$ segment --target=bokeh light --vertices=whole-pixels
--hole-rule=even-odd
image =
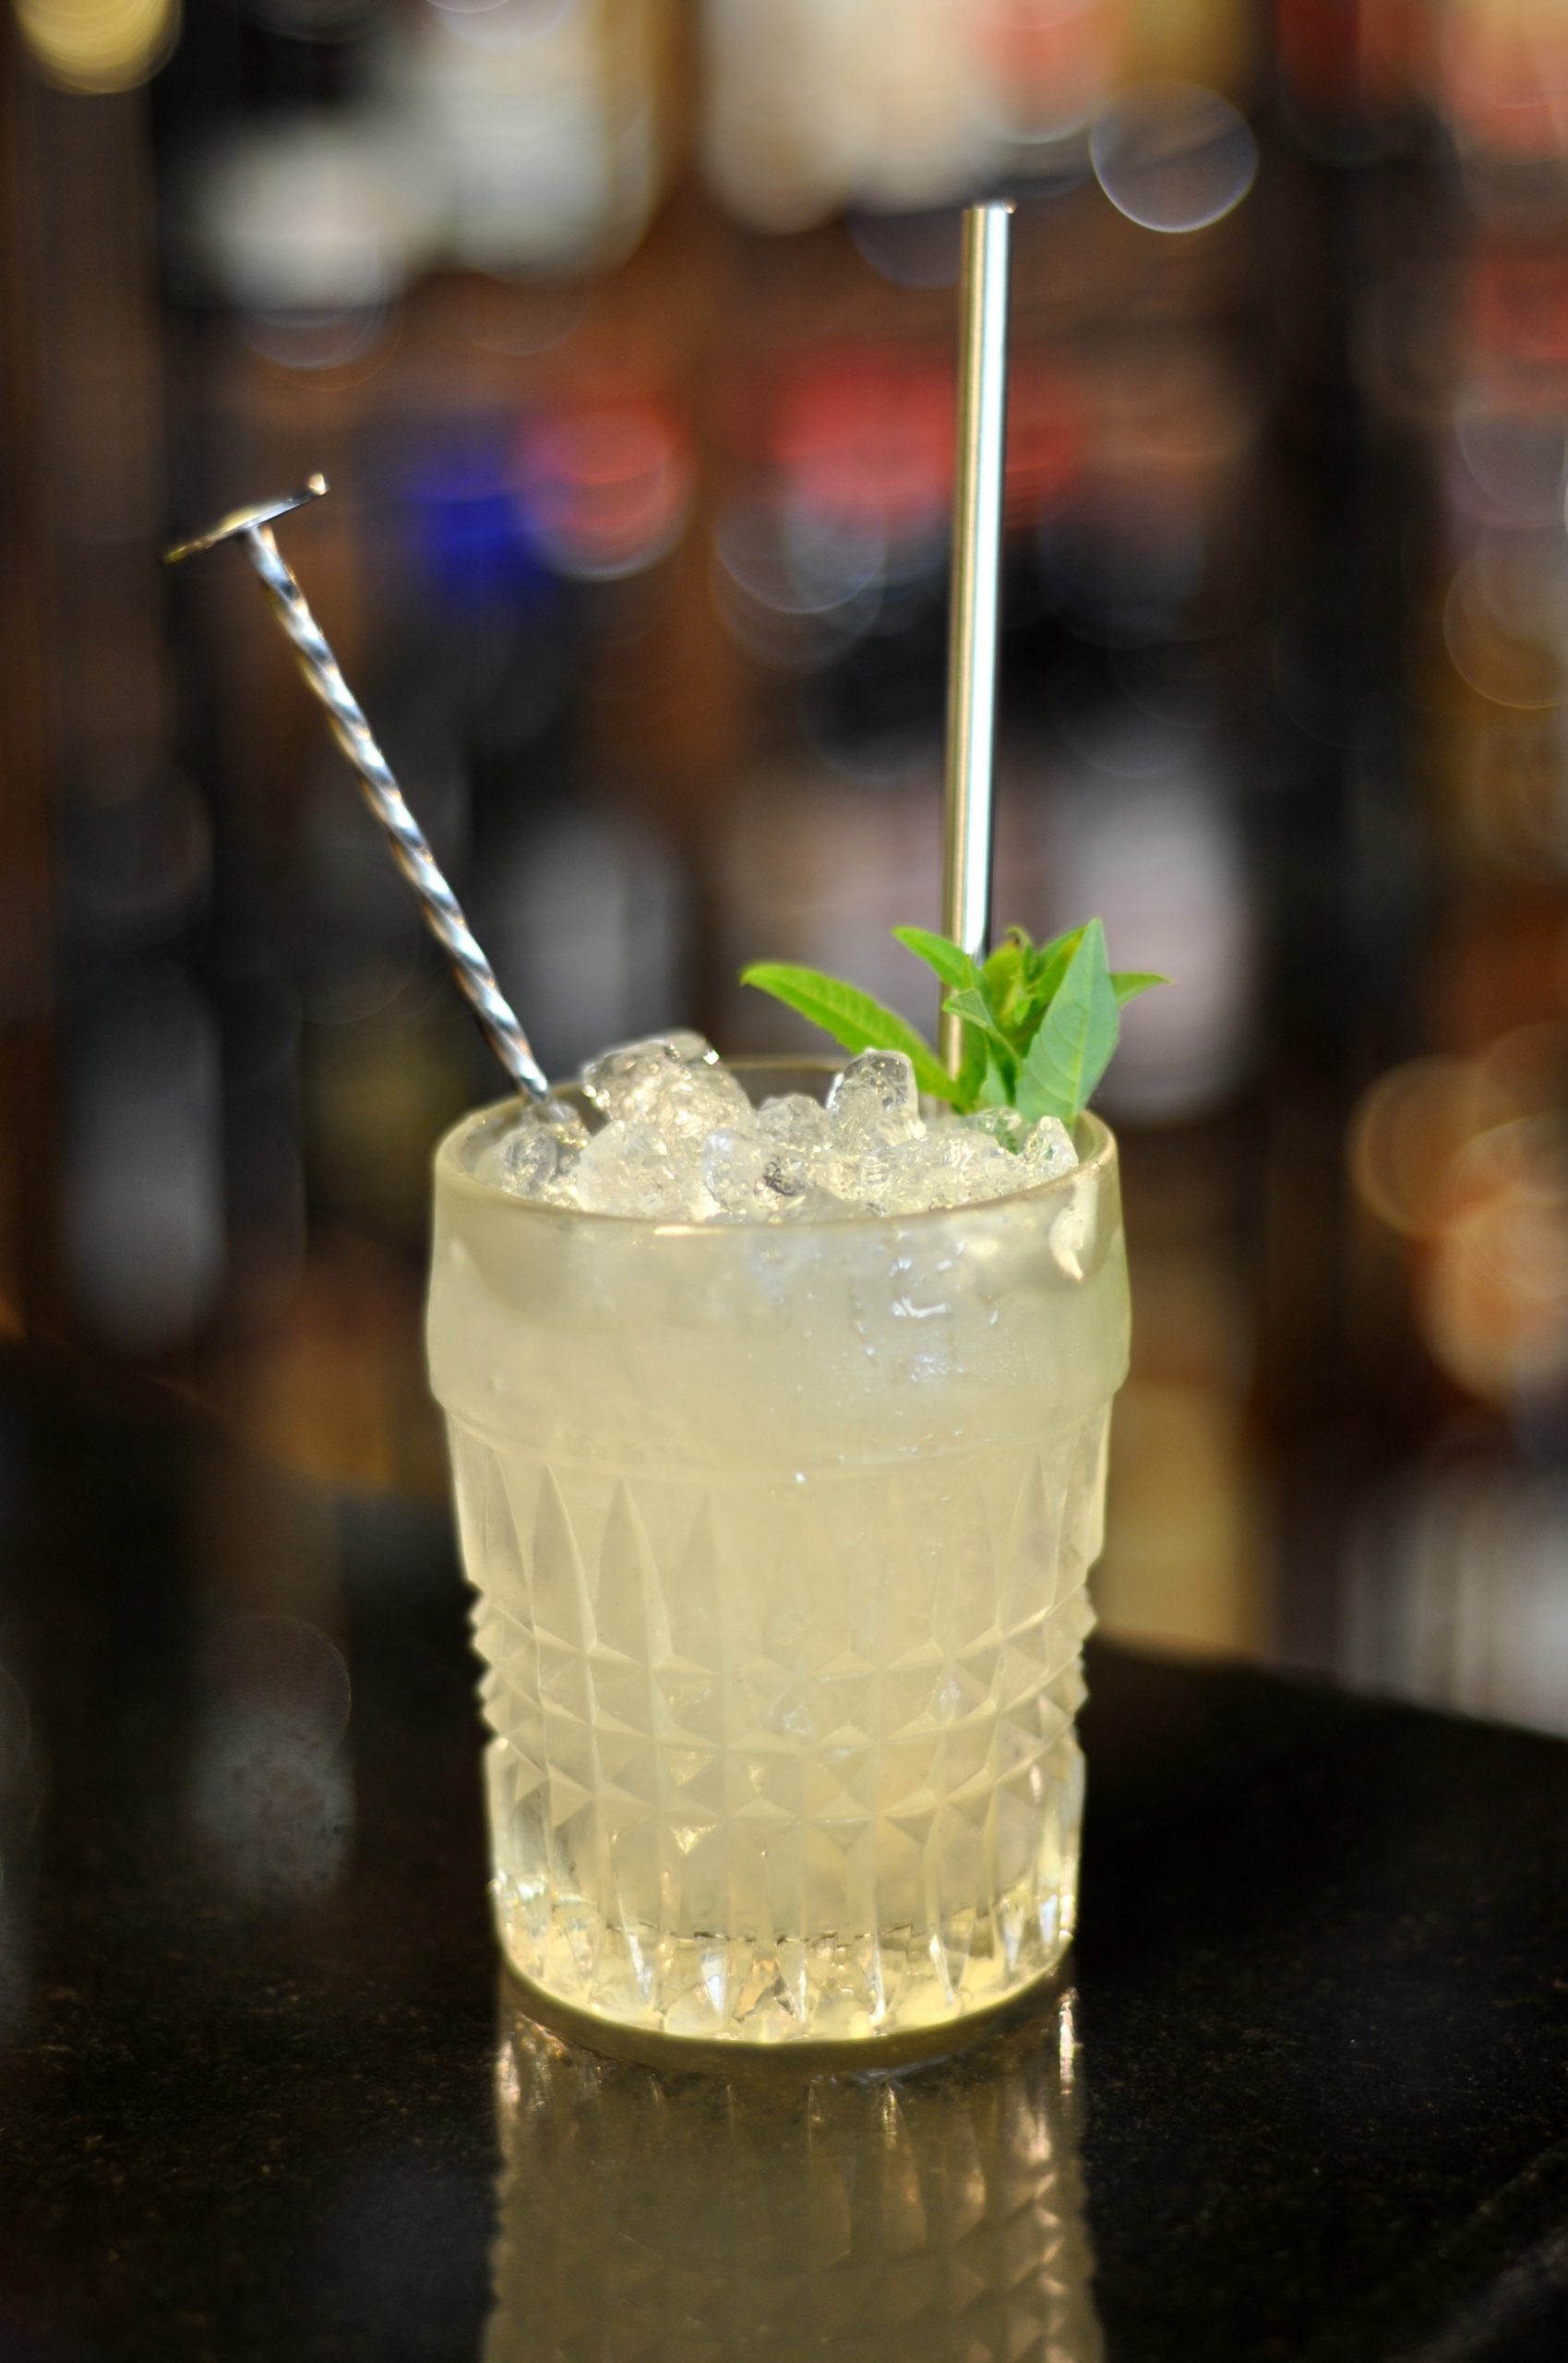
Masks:
[[[759,662],[789,669],[806,668],[820,661],[825,645],[848,642],[868,629],[878,614],[888,572],[888,537],[868,519],[840,518],[797,504],[755,500],[732,502],[716,521],[713,537],[715,606],[724,623]]]
[[[542,549],[561,573],[590,581],[605,581],[642,571],[668,551],[686,527],[691,498],[691,456],[669,414],[650,401],[585,402],[554,414],[526,429],[520,454],[520,498]]]
[[[1091,157],[1101,188],[1118,210],[1141,226],[1163,234],[1189,233],[1209,226],[1235,209],[1251,189],[1257,169],[1257,143],[1243,116],[1217,92],[1190,83],[1162,82],[1134,86],[1113,100],[1097,118],[1091,138]]]
[[[363,362],[380,347],[413,267],[434,240],[438,197],[429,179],[378,132],[332,121],[304,121],[269,127],[211,148],[192,181],[183,241],[197,270],[240,311],[247,342],[267,358],[305,372],[344,369]]]
[[[1479,695],[1496,704],[1524,710],[1557,707],[1568,701],[1568,548],[1560,528],[1549,534],[1490,535],[1474,549],[1455,572],[1444,608],[1443,626],[1448,653],[1457,673]]]
[[[1462,781],[1463,810],[1472,840],[1497,870],[1518,876],[1557,878],[1568,871],[1568,750],[1562,710],[1489,715],[1476,730]]]
[[[945,540],[945,508],[952,464],[953,395],[949,373],[907,354],[885,355],[853,346],[791,372],[776,395],[768,447],[792,502],[808,513],[864,522],[897,540],[913,539],[935,522]]]
[[[1568,148],[1568,17],[1557,0],[1460,0],[1439,12],[1437,31],[1441,101],[1460,142],[1487,155],[1517,163],[1562,157]]]
[[[1459,1158],[1473,1141],[1509,1113],[1503,1095],[1476,1063],[1451,1057],[1430,1057],[1407,1062],[1384,1074],[1363,1094],[1351,1121],[1348,1151],[1352,1177],[1361,1201],[1389,1227],[1408,1239],[1427,1239],[1440,1235],[1454,1213],[1454,1174]]]
[[[180,0],[14,0],[16,19],[26,54],[37,72],[66,90],[100,95],[130,90],[146,81],[164,61],[178,38],[181,22]]]
[[[1361,1204],[1420,1251],[1412,1268],[1417,1314],[1424,1340],[1438,1365],[1466,1393],[1505,1406],[1560,1384],[1568,1373],[1568,1124],[1564,1118],[1568,1029],[1549,1023],[1509,1031],[1471,1059],[1429,1056],[1385,1072],[1363,1095],[1353,1116],[1348,1149],[1351,1176]]]
[[[1499,1127],[1472,1143],[1456,1165],[1454,1212],[1436,1243],[1419,1297],[1424,1333],[1435,1359],[1462,1385],[1484,1398],[1506,1404],[1524,1395],[1558,1385],[1568,1376],[1568,1127],[1561,1118],[1536,1118]]]
[[[972,14],[982,55],[988,69],[988,99],[992,121],[1004,136],[1027,149],[1067,140],[1085,128],[1113,83],[1120,31],[1113,0],[976,0]]]

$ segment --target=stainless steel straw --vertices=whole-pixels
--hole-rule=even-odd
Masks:
[[[992,808],[1007,396],[1008,275],[1011,204],[994,201],[966,209],[964,216],[959,370],[945,767],[943,931],[977,958],[987,950],[990,918]],[[940,1023],[940,1050],[948,1072],[956,1074],[963,1052],[963,1021],[943,1012]]]
[[[333,734],[359,776],[366,799],[387,835],[392,855],[420,903],[425,918],[444,951],[492,1049],[521,1095],[542,1100],[549,1088],[526,1036],[400,790],[396,779],[269,528],[272,522],[326,494],[329,486],[317,473],[299,491],[231,514],[204,533],[167,549],[165,561],[174,563],[233,538],[241,541],[298,656],[305,682],[325,708]]]

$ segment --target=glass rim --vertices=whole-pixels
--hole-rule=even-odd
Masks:
[[[441,1136],[434,1155],[436,1187],[456,1189],[463,1197],[505,1208],[519,1218],[551,1218],[577,1225],[609,1225],[621,1234],[640,1231],[652,1238],[728,1239],[756,1234],[790,1236],[941,1222],[978,1216],[1063,1193],[1087,1176],[1097,1184],[1116,1161],[1117,1141],[1107,1122],[1093,1110],[1083,1110],[1072,1132],[1088,1129],[1089,1146],[1077,1165],[1040,1183],[951,1206],[924,1208],[905,1213],[878,1213],[857,1208],[797,1222],[776,1222],[746,1218],[710,1221],[615,1213],[533,1200],[477,1176],[464,1161],[463,1153],[473,1136],[519,1104],[509,1096],[469,1111]],[[752,1054],[720,1061],[728,1071],[738,1074],[838,1073],[843,1062],[824,1054]],[[581,1096],[576,1084],[551,1086],[564,1097]]]

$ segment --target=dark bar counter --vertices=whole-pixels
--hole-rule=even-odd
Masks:
[[[71,1383],[10,1361],[0,1422],[0,2361],[624,2363],[641,2357],[1150,2363],[1562,2363],[1568,2351],[1568,1745],[1226,1667],[1155,1663],[1095,1649],[1082,1935],[1059,1990],[948,2061],[901,2071],[824,2074],[773,2057],[720,2075],[602,2058],[533,2023],[497,1966],[487,1931],[473,1666],[446,1519],[434,1507],[329,1496],[257,1468],[177,1400]]]

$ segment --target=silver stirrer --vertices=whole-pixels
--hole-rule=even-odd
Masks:
[[[204,533],[166,550],[170,564],[238,538],[260,578],[279,621],[296,650],[305,682],[325,708],[333,734],[359,776],[366,799],[387,835],[393,857],[418,898],[425,921],[444,951],[492,1049],[520,1094],[538,1101],[549,1096],[547,1081],[422,831],[409,810],[389,766],[269,527],[276,520],[326,494],[326,477],[317,473],[302,488],[285,497],[231,513]]]
[[[972,954],[982,958],[987,946],[991,879],[992,801],[1007,398],[1008,272],[1011,205],[999,200],[968,208],[964,213],[959,371],[944,797],[943,932]],[[963,1052],[963,1021],[944,1011],[940,1019],[939,1049],[949,1073],[957,1074]]]

